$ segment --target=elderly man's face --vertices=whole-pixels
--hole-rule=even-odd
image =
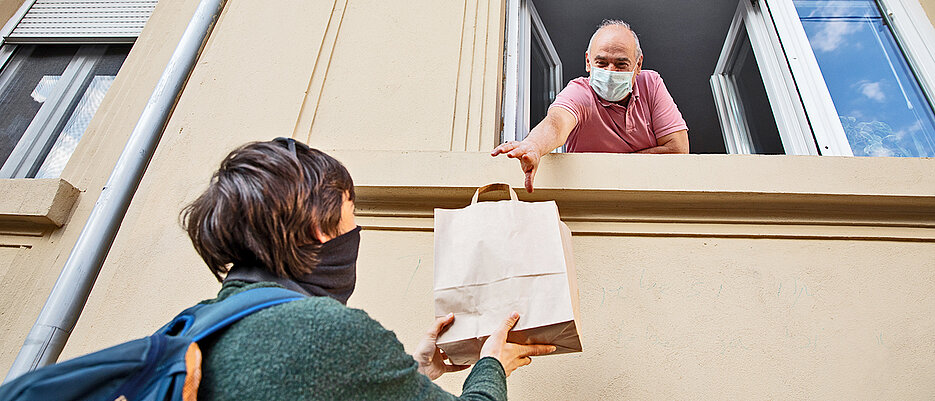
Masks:
[[[601,68],[609,71],[640,72],[642,63],[642,56],[637,55],[636,43],[631,31],[621,26],[607,26],[598,31],[593,40],[590,48],[586,54],[586,71],[590,72],[593,67]]]

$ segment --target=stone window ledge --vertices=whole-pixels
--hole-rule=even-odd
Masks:
[[[364,228],[412,231],[431,231],[434,208],[459,208],[468,205],[475,189],[490,182],[506,182],[513,185],[522,201],[555,200],[563,218],[577,235],[633,235],[868,239],[935,242],[935,159],[919,159],[788,156],[553,154],[545,156],[536,177],[536,191],[530,195],[523,188],[523,175],[516,160],[490,157],[487,153],[456,152],[340,151],[327,151],[347,166],[356,182],[358,219]],[[506,194],[485,196],[485,199],[505,199]]]
[[[0,207],[0,224],[7,226],[14,226],[42,230],[61,227],[68,221],[74,205],[81,191],[68,182],[60,178],[53,179],[0,179]]]

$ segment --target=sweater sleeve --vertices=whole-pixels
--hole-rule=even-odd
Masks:
[[[506,375],[503,367],[497,359],[490,357],[485,357],[478,361],[472,369],[463,386],[461,400],[507,400]]]
[[[348,356],[345,361],[364,361],[365,366],[349,367],[360,371],[358,388],[366,389],[359,399],[440,400],[495,401],[507,399],[506,378],[502,365],[494,358],[483,358],[475,365],[463,384],[461,397],[457,397],[447,392],[418,371],[418,364],[405,350],[392,331],[387,330],[361,310],[350,309],[348,324],[361,330],[358,355]]]

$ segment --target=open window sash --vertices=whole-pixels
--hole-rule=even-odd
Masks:
[[[750,46],[760,72],[781,142],[786,154],[805,155],[852,155],[844,130],[805,33],[791,0],[741,0],[711,81],[726,146],[729,153],[749,154],[756,153],[754,143],[737,86],[737,69],[742,62],[754,60],[741,60],[745,46]]]

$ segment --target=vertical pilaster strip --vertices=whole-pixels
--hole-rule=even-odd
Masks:
[[[479,151],[488,151],[493,149],[499,142],[501,127],[502,78],[504,46],[505,18],[505,10],[506,0],[486,0],[488,4],[487,11],[486,41],[484,68],[481,77],[483,83],[482,102],[481,112],[477,128],[479,132],[478,139]]]
[[[450,151],[466,151],[467,131],[470,108],[472,75],[474,56],[474,45],[476,36],[477,14],[478,3],[484,0],[465,0],[462,24],[458,70],[456,80],[455,98],[452,116],[451,143]]]
[[[486,151],[492,149],[499,137],[499,117],[503,44],[503,32],[505,20],[505,0],[466,0],[465,7],[455,101],[452,120],[451,143],[451,151]]]
[[[487,29],[489,18],[488,14],[489,0],[478,0],[475,16],[473,54],[477,56],[472,59],[470,83],[471,87],[471,97],[468,104],[467,116],[467,123],[465,135],[465,151],[479,151],[481,121],[483,114],[482,109],[485,85],[484,78],[484,72],[487,66],[487,51],[488,40]]]
[[[335,0],[325,33],[322,40],[319,53],[311,73],[305,99],[299,112],[292,137],[308,142],[311,140],[311,134],[320,101],[325,80],[326,80],[330,64],[347,6],[347,0]]]

